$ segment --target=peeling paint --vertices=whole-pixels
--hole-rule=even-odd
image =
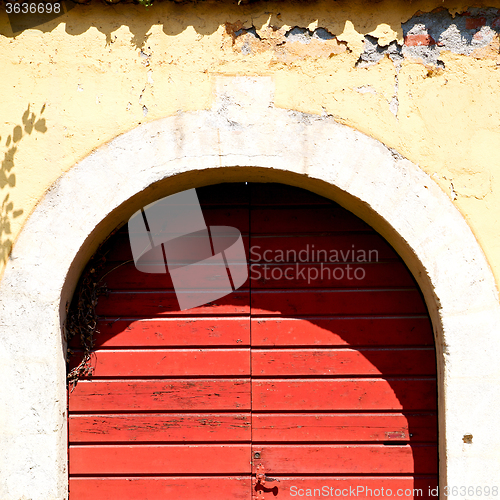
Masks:
[[[327,30],[323,28],[316,28],[313,32],[306,28],[301,28],[297,26],[290,30],[285,33],[285,37],[291,42],[297,41],[308,44],[313,40],[331,40],[336,37]]]
[[[237,23],[225,23],[226,32],[232,39],[233,50],[244,55],[255,55],[269,51],[273,53],[273,57],[279,60],[291,61],[313,57],[331,57],[338,54],[350,51],[346,42],[339,41],[336,36],[326,29],[321,27],[312,30],[308,28],[296,26],[292,28],[285,26],[278,27],[273,25],[267,25],[258,30],[253,25],[246,27],[239,20]]]
[[[488,55],[486,48],[490,48],[493,54],[498,55],[498,34],[500,30],[500,10],[492,8],[481,9],[477,8],[472,8],[467,11],[453,17],[448,10],[440,9],[427,13],[418,13],[402,25],[404,36],[404,43],[403,52],[404,56],[420,59],[425,63],[444,67],[443,62],[439,59],[442,51],[449,51],[453,53],[477,57],[484,57]]]
[[[416,60],[425,64],[445,69],[445,65],[440,56],[444,51],[480,58],[497,57],[500,50],[499,36],[500,28],[500,9],[490,8],[472,8],[453,17],[449,11],[443,8],[439,8],[431,12],[418,12],[407,21],[401,24],[404,39],[402,45],[395,40],[385,43],[387,37],[378,37],[372,34],[364,34],[364,49],[357,62],[355,67],[366,67],[377,63],[386,55],[396,64],[400,64],[404,58]]]
[[[381,45],[376,37],[366,34],[364,42],[364,51],[360,56],[356,64],[356,67],[366,67],[377,63],[386,56],[396,65],[400,64],[403,59],[402,52],[402,46],[395,41],[392,42],[385,46]]]
[[[473,435],[471,434],[465,434],[463,437],[463,442],[466,444],[472,444]]]
[[[15,155],[16,186],[5,186],[3,197],[24,211],[20,217],[4,216],[13,242],[30,214],[50,185],[96,148],[138,125],[180,113],[211,108],[214,97],[214,78],[219,75],[270,76],[276,84],[273,102],[279,108],[334,119],[397,150],[428,173],[438,172],[436,181],[466,218],[485,251],[500,282],[500,235],[490,214],[500,213],[500,198],[495,195],[500,165],[496,152],[500,143],[498,89],[500,82],[499,17],[500,0],[492,0],[479,9],[461,1],[417,0],[410,2],[329,2],[322,0],[318,3],[244,2],[189,3],[159,2],[150,11],[131,4],[118,4],[111,8],[96,2],[70,10],[64,19],[12,36],[5,16],[0,19],[0,44],[6,57],[3,68],[9,77],[0,82],[3,94],[17,97],[5,101],[2,111],[4,123],[0,131],[5,156],[11,148],[5,141],[28,103],[39,108],[45,103],[49,130],[42,138],[25,137]],[[0,274],[7,259],[0,259]]]

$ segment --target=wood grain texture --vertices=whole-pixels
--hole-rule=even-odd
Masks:
[[[268,207],[307,206],[322,206],[342,208],[333,201],[318,195],[314,193],[295,186],[272,183],[267,183],[257,184],[249,183],[250,189],[250,194],[249,198],[251,202],[252,207]]]
[[[211,473],[222,474],[239,474],[250,473],[251,467],[249,458],[250,454],[250,444],[202,444],[190,445],[73,445],[69,447],[70,475],[87,474],[99,475],[118,474],[205,474]]]
[[[251,422],[250,413],[221,414],[213,413],[190,414],[175,413],[143,414],[132,413],[128,414],[95,414],[71,415],[68,420],[69,441],[73,443],[90,442],[165,442],[238,441],[250,441],[251,435]]]
[[[115,381],[101,380],[89,381],[80,381],[69,397],[69,410],[81,412],[116,411],[167,411],[202,410],[212,411],[223,410],[250,410],[250,379],[208,379],[132,380],[125,380]]]
[[[397,262],[379,262],[377,263],[359,263],[349,264],[341,263],[311,264],[307,263],[261,264],[250,264],[249,272],[252,289],[276,289],[313,288],[317,291],[327,288],[334,289],[350,288],[354,287],[372,289],[376,287],[392,288],[397,287],[414,287],[413,278],[406,273],[399,272],[401,264]]]
[[[267,349],[263,350],[252,349],[252,376],[298,376],[347,376],[351,375],[368,376],[381,375],[385,376],[404,375],[435,375],[436,371],[434,350],[430,348],[414,348],[358,349],[314,349]]]
[[[293,413],[265,414],[253,413],[252,418],[252,436],[253,442],[331,442],[434,442],[437,437],[437,425],[436,416],[431,414],[373,413],[339,413],[333,414],[315,413]]]
[[[332,233],[312,232],[288,234],[265,234],[259,235],[252,232],[250,240],[249,259],[253,263],[292,263],[299,262],[303,263],[326,262],[335,263],[360,262],[379,262],[389,260],[395,263],[400,261],[399,257],[392,247],[379,235],[373,232],[346,232]]]
[[[250,349],[199,349],[156,349],[98,350],[93,353],[89,364],[93,369],[92,377],[136,377],[205,376],[209,374],[213,376],[250,376]]]
[[[250,500],[251,484],[250,474],[243,476],[232,476],[192,477],[188,476],[170,477],[131,477],[121,478],[91,477],[87,478],[79,477],[71,477],[69,483],[70,500],[109,500],[113,499],[126,500],[160,500],[173,499],[194,500],[219,500],[223,499]]]
[[[276,474],[381,474],[435,473],[437,466],[437,445],[393,445],[389,446],[379,445],[318,445],[314,444],[304,445],[288,445],[274,444],[272,445],[252,445],[252,453],[260,452],[260,458],[253,463],[262,463],[266,471],[271,471]]]
[[[400,410],[436,410],[435,384],[435,379],[419,379],[415,378],[401,379],[342,379],[310,379],[306,380],[294,379],[288,379],[252,380],[252,411],[327,410],[383,410],[387,411]]]
[[[111,238],[104,272],[109,294],[100,297],[97,308],[99,319],[93,358],[94,376],[81,380],[69,394],[68,438],[70,500],[252,499],[256,492],[256,466],[262,463],[269,478],[264,498],[288,498],[301,487],[304,498],[321,488],[355,488],[358,498],[371,499],[375,496],[357,488],[387,489],[408,491],[399,497],[408,500],[430,498],[429,489],[437,486],[437,399],[434,336],[425,303],[412,276],[392,247],[367,224],[332,201],[289,185],[240,183],[199,188],[198,193],[207,225],[230,225],[240,230],[250,265],[250,279],[235,293],[187,311],[180,311],[170,275],[143,273],[134,268],[126,225]],[[184,285],[217,288],[217,277],[198,283],[197,277]],[[203,252],[198,235],[191,237],[193,251]],[[75,351],[79,343],[73,339],[69,344]]]
[[[236,206],[202,206],[204,220],[207,225],[228,226],[234,226],[238,228],[242,234],[248,234],[249,218],[249,214],[248,207]],[[169,202],[165,203],[160,200],[155,204],[159,207],[164,206],[168,206]],[[168,217],[168,211],[165,212],[165,217]],[[128,227],[125,234],[129,234]],[[135,234],[133,230],[131,234]]]
[[[274,291],[252,290],[251,298],[252,316],[281,316],[332,315],[366,315],[375,314],[379,315],[402,314],[421,314],[427,311],[418,291],[413,289],[375,290],[352,290],[284,290]]]
[[[184,311],[180,310],[175,292],[164,291],[138,292],[116,291],[110,293],[106,296],[101,297],[97,306],[96,311],[99,316],[119,318],[123,317],[127,318],[131,317],[150,318],[165,316],[187,316],[206,315],[221,316],[250,314],[249,292],[239,290],[213,302],[209,302],[198,307]],[[211,296],[210,291],[206,291],[207,296]],[[179,292],[187,294],[192,292]]]
[[[282,476],[276,475],[280,483],[268,482],[267,486],[279,485],[279,494],[286,498],[344,498],[353,497],[362,500],[367,500],[375,497],[387,499],[395,497],[407,500],[436,499],[429,492],[437,487],[438,481],[435,476],[414,476],[388,477],[358,476],[354,477],[330,476],[303,477],[291,476]],[[266,493],[269,499],[274,498],[273,493]]]
[[[250,323],[249,318],[233,318],[217,317],[213,318],[165,318],[160,320],[148,319],[124,320],[107,320],[101,319],[98,323],[98,334],[95,340],[95,348],[127,347],[131,348],[158,347],[176,347],[197,346],[201,347],[240,346],[250,346]],[[74,347],[78,346],[78,339],[73,339],[70,345]]]
[[[429,318],[423,315],[422,316],[404,317],[399,316],[389,317],[344,317],[332,318],[310,317],[306,319],[292,318],[251,318],[252,340],[252,346],[380,346],[406,346],[410,345],[427,346],[434,346],[433,333]]]
[[[308,233],[354,231],[373,232],[373,229],[369,225],[346,210],[336,205],[329,206],[303,206],[299,208],[293,207],[288,207],[284,208],[280,207],[272,208],[268,207],[264,208],[256,207],[251,209],[251,228],[252,234],[270,234],[274,235],[283,234],[301,234]]]

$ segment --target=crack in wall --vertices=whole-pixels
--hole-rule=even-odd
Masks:
[[[398,97],[399,85],[398,76],[399,78],[399,71],[400,67],[399,65],[396,69],[395,80],[394,89],[394,93],[392,98],[389,104],[389,108],[390,110],[394,115],[397,121],[398,119],[399,101]]]
[[[395,67],[394,88],[393,96],[389,102],[389,109],[398,121],[399,101],[398,95],[399,89],[399,73],[403,59],[403,47],[395,41],[393,41],[387,45],[383,46],[379,44],[378,38],[370,35],[365,35],[364,50],[355,65],[358,68],[363,68],[371,66],[378,63],[382,58],[387,57],[393,62]]]

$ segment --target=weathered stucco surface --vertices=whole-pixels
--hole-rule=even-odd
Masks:
[[[178,3],[162,2],[148,10],[131,4],[77,6],[51,23],[13,35],[6,14],[0,9],[0,276],[8,266],[0,285],[1,377],[1,399],[2,475],[0,498],[64,498],[66,490],[64,347],[60,337],[65,305],[82,265],[107,232],[163,189],[163,194],[205,183],[264,179],[294,183],[334,198],[375,226],[399,251],[422,286],[435,325],[440,374],[440,437],[441,477],[452,486],[459,480],[485,485],[498,471],[498,436],[494,433],[498,412],[498,298],[481,247],[500,284],[500,235],[496,225],[500,208],[499,0],[482,5],[455,1],[340,1],[334,2]],[[247,93],[248,80],[236,78],[245,75],[268,83]],[[9,252],[26,222],[25,228],[7,264]],[[452,207],[459,209],[473,233]]]
[[[500,77],[498,0],[492,0],[485,4],[432,0],[408,2],[387,0],[377,2],[349,1],[312,3],[272,2],[245,4],[222,2],[186,3],[161,2],[148,10],[131,4],[75,6],[70,12],[37,28],[13,34],[3,7],[0,12],[0,118],[0,211],[0,274],[19,231],[44,193],[58,177],[100,145],[139,124],[181,112],[210,108],[214,98],[215,75],[268,75],[274,80],[276,89],[274,106],[331,117],[380,141],[417,164],[437,182],[464,215],[485,252],[496,277],[500,281],[500,231],[496,231],[500,204],[499,186],[500,102],[498,95]]]
[[[497,339],[500,326],[500,306],[492,273],[468,225],[452,203],[425,172],[378,141],[327,118],[273,107],[274,86],[270,77],[218,77],[215,103],[211,110],[185,113],[144,124],[99,148],[59,179],[39,204],[20,235],[0,285],[0,381],[0,490],[1,500],[65,500],[67,480],[65,348],[61,331],[67,306],[83,266],[97,246],[119,222],[125,222],[137,209],[160,197],[205,184],[246,180],[287,182],[336,200],[378,230],[405,260],[423,291],[435,332],[438,375],[440,486],[487,486],[500,476],[500,436],[494,432],[498,419],[500,375],[498,365],[500,345]],[[282,134],[273,133],[277,123]]]

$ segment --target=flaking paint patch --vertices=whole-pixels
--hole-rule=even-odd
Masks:
[[[465,434],[462,439],[465,444],[472,444],[473,435],[471,434]]]
[[[383,58],[387,56],[395,65],[399,65],[403,61],[402,46],[395,41],[391,41],[388,45],[381,45],[379,39],[371,35],[366,35],[364,41],[364,49],[355,66],[362,68],[378,63]]]
[[[449,51],[453,53],[481,58],[498,56],[498,37],[500,30],[500,10],[493,8],[472,8],[453,17],[448,10],[440,8],[428,13],[418,13],[402,25],[404,37],[403,56],[422,60],[425,64],[441,65],[440,56],[443,51]]]
[[[320,57],[329,57],[350,51],[346,42],[339,41],[336,36],[324,28],[318,27],[312,30],[308,28],[296,26],[291,28],[285,25],[279,27],[274,25],[266,25],[257,30],[255,26],[245,26],[243,22],[239,21],[235,23],[225,23],[226,33],[232,40],[232,46],[234,51],[243,55],[256,55],[268,52],[272,53],[272,57],[279,61],[291,62],[301,59]]]
[[[146,12],[142,6],[119,4],[112,9],[97,2],[72,9],[63,22],[57,21],[12,37],[6,24],[6,16],[0,17],[0,45],[6,55],[5,72],[12,76],[0,82],[3,95],[11,95],[15,86],[16,99],[7,99],[2,108],[4,124],[0,129],[3,147],[11,128],[29,102],[38,109],[46,102],[49,131],[44,137],[23,141],[16,154],[17,186],[9,191],[9,199],[24,215],[9,221],[13,241],[45,191],[54,181],[97,147],[140,124],[182,112],[207,109],[212,106],[214,74],[270,76],[276,83],[275,104],[281,108],[329,116],[398,150],[428,173],[461,170],[474,158],[476,167],[491,170],[492,195],[488,195],[488,207],[473,197],[457,195],[456,205],[466,217],[486,252],[500,281],[500,234],[490,213],[500,213],[500,198],[495,194],[499,184],[498,129],[499,104],[495,96],[499,84],[498,57],[498,39],[465,55],[442,50],[439,57],[447,66],[443,71],[417,58],[403,57],[398,78],[398,123],[388,105],[395,96],[395,65],[388,56],[365,68],[354,67],[363,50],[365,34],[373,36],[382,48],[395,41],[402,47],[404,42],[403,25],[425,13],[435,14],[442,0],[387,1],[375,4],[354,0],[347,3],[320,1],[314,4],[269,2],[248,4],[159,2]],[[234,51],[231,37],[226,35],[225,24],[238,21],[258,40],[270,26],[269,36],[280,36],[279,28],[324,29],[346,44],[346,50],[332,57],[318,57],[310,50],[314,45],[295,41],[307,54],[302,58],[278,59],[270,49],[253,55]],[[454,0],[445,4],[451,18],[469,17],[469,29],[489,16],[477,15],[464,0]],[[440,175],[438,183],[450,197],[450,182]],[[487,9],[500,8],[500,0],[488,0]],[[489,137],[479,142],[474,132]],[[373,92],[357,91],[363,87],[372,88]],[[149,81],[148,70],[154,82],[154,89]],[[137,100],[145,88],[141,104]],[[333,41],[320,41],[325,47]],[[6,263],[1,260],[0,275]],[[84,92],[75,91],[79,83]],[[496,17],[490,26],[497,28]],[[143,104],[149,109],[144,117]]]
[[[379,62],[384,56],[388,56],[395,64],[399,64],[403,58],[416,60],[428,65],[444,68],[444,63],[440,57],[442,52],[449,51],[453,53],[481,58],[498,58],[500,50],[499,34],[500,30],[500,9],[490,8],[472,8],[453,17],[449,11],[443,8],[439,8],[429,13],[418,12],[401,26],[404,38],[403,45],[394,39],[390,40],[390,30],[377,30],[364,36],[364,49],[356,64],[357,67],[365,67]]]

